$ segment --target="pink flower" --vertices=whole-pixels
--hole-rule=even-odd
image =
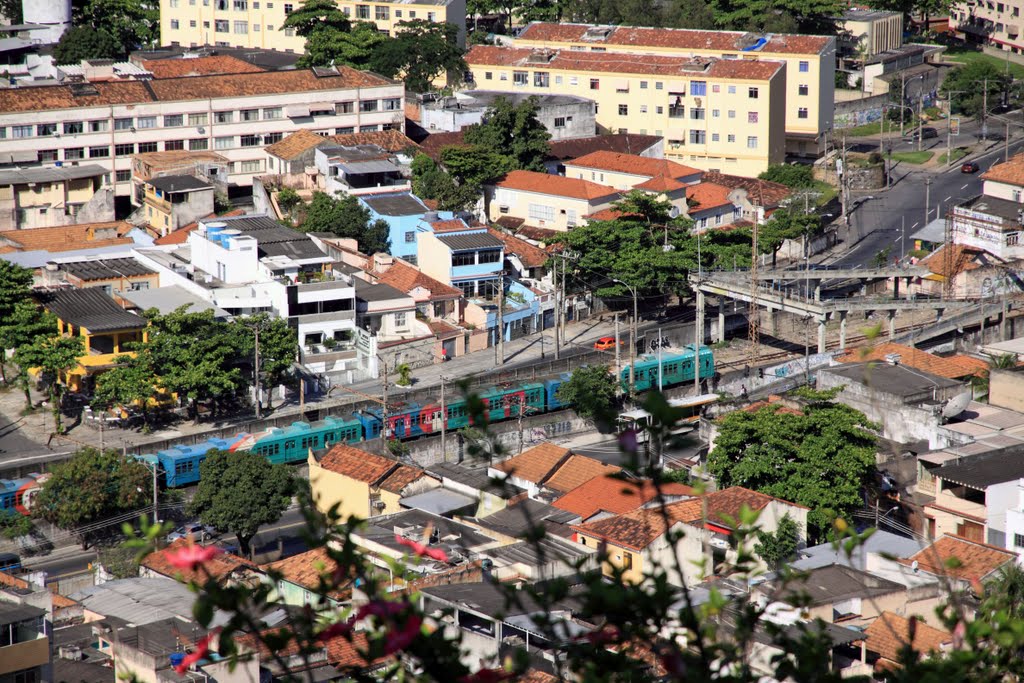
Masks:
[[[175,671],[182,676],[192,665],[206,657],[209,651],[209,646],[212,634],[208,634],[195,643],[193,651],[187,655],[179,664],[174,667]]]
[[[637,452],[638,448],[638,434],[636,429],[628,429],[619,434],[618,441],[621,448],[625,452],[633,454]]]
[[[966,623],[962,620],[960,620],[954,629],[952,635],[953,635],[952,642],[953,649],[958,650],[963,649],[966,633]]]
[[[367,616],[373,616],[384,619],[393,617],[399,614],[408,607],[408,603],[382,600],[374,600],[360,607],[355,617],[355,621],[361,619]]]
[[[213,546],[203,546],[189,543],[180,546],[175,549],[169,549],[164,551],[165,558],[175,567],[182,570],[189,570],[193,571],[222,552],[220,548]]]
[[[438,548],[429,548],[425,545],[412,539],[408,539],[395,535],[396,542],[404,546],[411,548],[414,553],[421,557],[425,557],[443,562],[448,562],[448,555],[442,550]]]
[[[475,673],[458,678],[458,683],[498,683],[512,677],[514,673],[501,669],[483,669]]]
[[[348,637],[351,633],[353,627],[350,621],[333,623],[316,635],[316,639],[321,642],[327,642],[337,637]]]
[[[391,629],[386,636],[383,654],[386,656],[407,648],[420,635],[422,623],[422,618],[418,615],[411,615],[401,629]]]

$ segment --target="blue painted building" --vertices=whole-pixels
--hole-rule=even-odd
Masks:
[[[415,265],[419,263],[416,234],[421,231],[431,231],[430,223],[454,218],[453,212],[433,212],[416,196],[407,192],[399,192],[360,196],[359,201],[370,211],[371,221],[384,220],[390,227],[389,234],[391,254]]]

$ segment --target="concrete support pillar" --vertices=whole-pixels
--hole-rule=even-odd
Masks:
[[[894,340],[895,334],[895,324],[896,310],[890,310],[887,312],[888,318],[889,338],[890,342]]]
[[[865,280],[861,280],[860,291],[860,296],[867,296],[867,281]]]
[[[696,295],[695,340],[696,344],[701,345],[705,344],[705,331],[704,327],[705,323],[704,317],[705,309],[705,296],[703,292],[698,290]]]
[[[909,301],[913,299],[913,295],[912,293],[911,286],[912,278],[907,276],[905,285],[906,283],[905,299]]]
[[[725,327],[726,321],[724,299],[720,298],[718,305],[718,330],[717,341],[724,344],[725,338]]]
[[[768,333],[773,336],[777,335],[776,324],[776,311],[770,307],[767,307],[765,313]]]
[[[900,293],[899,294],[900,284],[900,277],[893,277],[894,288],[893,293],[894,299],[899,299]]]
[[[840,329],[839,348],[844,351],[846,347],[847,325],[847,311],[839,311],[840,319]]]
[[[942,321],[943,313],[943,309],[937,307],[936,312],[936,316],[935,323],[937,324],[941,322]]]
[[[822,317],[818,319],[818,353],[826,353],[826,317]]]
[[[1000,341],[1007,341],[1008,315],[1008,306],[1005,296],[1001,300],[1000,332]]]
[[[814,299],[817,303],[821,301],[821,285],[819,280],[814,289]]]

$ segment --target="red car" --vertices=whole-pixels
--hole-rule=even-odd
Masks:
[[[596,350],[614,350],[616,345],[615,337],[611,336],[601,338],[594,343],[593,348]]]
[[[972,174],[980,170],[979,163],[971,161],[973,162],[966,162],[962,164],[961,169],[962,173]]]

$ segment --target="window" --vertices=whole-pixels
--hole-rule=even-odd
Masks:
[[[135,147],[134,143],[129,143],[125,144],[115,144],[115,156],[129,156],[135,153]]]
[[[592,90],[599,90],[599,79],[593,79],[593,78],[589,80],[590,85],[589,89]]]
[[[415,10],[410,10],[409,15],[410,19],[414,19],[417,18],[417,14]]]
[[[800,61],[798,67],[799,73],[809,73],[809,61]]]
[[[89,148],[89,158],[106,158],[110,156],[110,150],[109,146],[97,146]]]
[[[712,133],[711,137],[711,141],[714,142],[719,142],[720,140],[720,135],[717,133]]]
[[[690,96],[706,96],[706,90],[707,90],[705,81],[690,81]]]
[[[461,252],[452,254],[452,266],[455,267],[475,265],[476,261],[474,252]]]
[[[397,328],[402,328],[406,327],[407,323],[407,314],[404,312],[399,312],[394,314],[394,323]]]
[[[646,105],[641,105],[640,108],[640,112],[643,113],[648,113],[648,106]]]
[[[64,160],[80,160],[84,158],[84,148],[67,148],[64,152]]]
[[[375,7],[375,19],[379,21],[386,20],[390,20],[390,12],[389,7],[379,5]]]
[[[628,116],[628,105],[624,104],[618,104],[618,114],[621,116]]]
[[[197,114],[189,114],[188,121],[190,126],[202,126],[207,124],[208,120],[207,114],[203,113],[199,113]]]
[[[798,118],[803,119],[807,119],[808,117],[808,109],[805,107],[800,107],[802,108],[798,108]]]
[[[295,29],[290,27],[283,28],[286,37],[294,37],[295,35]]]
[[[184,119],[183,115],[165,115],[163,118],[163,123],[164,127],[179,127],[184,125]]]
[[[370,7],[367,5],[356,5],[356,18],[358,19],[369,20],[370,16]]]
[[[234,136],[227,136],[225,137],[216,137],[214,141],[215,145],[215,149],[220,149],[220,150],[233,148],[234,144]]]
[[[260,145],[260,139],[259,135],[241,135],[241,147],[254,147]]]
[[[412,243],[416,241],[416,231],[408,231],[404,233],[404,241],[407,243]]]
[[[706,143],[706,135],[705,131],[701,130],[689,130],[689,140],[690,144],[702,145]]]
[[[184,149],[184,140],[169,140],[164,143],[164,151],[179,151]]]
[[[133,118],[116,118],[114,121],[114,130],[130,130],[133,126]]]
[[[32,137],[33,133],[33,126],[29,125],[24,125],[20,126],[12,126],[12,138],[25,138]]]
[[[661,82],[655,82],[655,89],[658,90],[662,90],[663,88],[663,83]]]
[[[434,12],[428,12],[427,15],[427,20],[431,22],[435,22],[436,20],[436,13]]]
[[[240,165],[240,173],[258,173],[262,171],[262,162],[259,160],[252,160],[250,161],[243,161]]]
[[[95,133],[98,132],[106,132],[108,129],[108,120],[94,120],[88,122],[89,132]]]
[[[234,111],[223,111],[219,112],[214,112],[214,122],[218,124],[231,123],[233,122],[234,115]]]
[[[748,99],[758,99],[759,95],[758,88],[756,87],[748,87]]]
[[[136,123],[138,129],[148,129],[155,128],[157,124],[157,120],[155,116],[147,116],[145,117],[139,116]]]
[[[284,6],[284,12],[286,15],[291,13],[293,10],[293,4],[291,3],[285,3]],[[270,7],[270,5],[267,6]]]
[[[53,123],[49,123],[47,124],[38,124],[36,127],[36,135],[41,137],[53,135],[57,133],[57,125]]]
[[[350,126],[347,127],[335,128],[335,135],[346,135],[354,133],[354,127]]]
[[[253,23],[252,28],[253,32],[260,32],[261,29],[261,25],[257,23]]]
[[[170,28],[173,30],[178,30],[180,27],[179,20],[173,18],[170,22]]]
[[[546,72],[534,72],[534,87],[549,87],[549,74]]]
[[[798,87],[798,94],[801,96],[807,96],[809,93],[809,86],[805,84],[800,84]]]
[[[267,134],[263,136],[263,144],[268,145],[275,144],[283,139],[283,133],[279,132]]]
[[[63,130],[64,134],[79,134],[84,132],[84,124],[81,122],[65,122],[63,125]]]
[[[402,104],[402,100],[399,98],[390,98],[388,99],[382,100],[382,109],[385,111],[400,111],[403,109]]]
[[[730,143],[735,143],[736,141],[736,136],[733,134],[728,134],[727,137],[727,142]]]
[[[1021,200],[1022,194],[1020,190],[1014,190],[1012,194],[1013,201],[1019,203]]]
[[[115,173],[115,178],[117,182],[126,182],[131,180],[131,170],[117,170]],[[148,288],[148,283],[135,283],[138,284],[145,284]],[[132,288],[134,289],[136,285],[133,283]]]
[[[275,107],[271,108],[267,108],[263,109],[263,120],[273,120],[282,118],[283,114],[283,109],[280,107]]]
[[[138,153],[152,153],[158,151],[157,144],[156,142],[144,142],[138,144]]]
[[[633,566],[633,558],[631,553],[623,551],[622,556],[622,561],[621,568],[625,571],[631,570]]]
[[[736,114],[735,110],[728,110],[727,114],[727,118],[731,119],[735,119]]]
[[[400,20],[403,16],[403,11],[399,9],[395,9],[395,17]]]
[[[378,100],[364,100],[360,102],[360,112],[373,112],[378,110]]]
[[[259,109],[248,109],[246,110],[241,110],[240,115],[242,121],[246,122],[251,121],[255,121],[259,120]]]
[[[6,127],[2,126],[0,126],[0,139],[6,139],[7,135],[6,131]]]
[[[492,80],[493,78],[493,72],[488,71],[484,73],[484,79],[487,80]]]
[[[736,91],[736,86],[734,85],[729,85],[728,87],[727,85],[727,90],[728,94],[734,94],[738,91]]]
[[[1024,534],[1014,534],[1014,547],[1019,548],[1024,548]]]
[[[478,252],[478,256],[477,263],[481,264],[492,263],[497,263],[501,261],[501,250],[487,250]]]
[[[640,81],[639,85],[640,89],[648,89],[648,82],[646,81]]]
[[[514,85],[521,85],[525,86],[528,82],[528,72],[522,71],[513,71],[513,81]]]
[[[554,221],[555,213],[553,206],[549,206],[530,203],[528,206],[528,215],[530,219],[542,221]]]
[[[753,124],[758,123],[758,112],[748,112],[748,123]]]
[[[243,35],[248,34],[249,25],[247,21],[239,21],[235,20],[234,23],[234,33],[236,34]]]
[[[554,128],[564,128],[566,124],[566,120],[565,117],[554,117]]]
[[[54,162],[58,160],[58,154],[57,150],[39,150],[37,153],[37,162]]]
[[[756,149],[758,145],[758,138],[755,136],[747,136],[747,149]]]
[[[218,20],[220,19],[214,21],[215,27],[215,32],[220,33],[228,33],[230,29],[230,25],[228,20]]]
[[[690,118],[693,120],[705,120],[705,109],[697,107],[692,107],[690,110]]]
[[[712,93],[720,93],[721,89],[720,85],[718,84],[713,84],[712,87]]]
[[[189,151],[202,151],[208,149],[208,139],[204,138],[198,138],[189,140]]]

